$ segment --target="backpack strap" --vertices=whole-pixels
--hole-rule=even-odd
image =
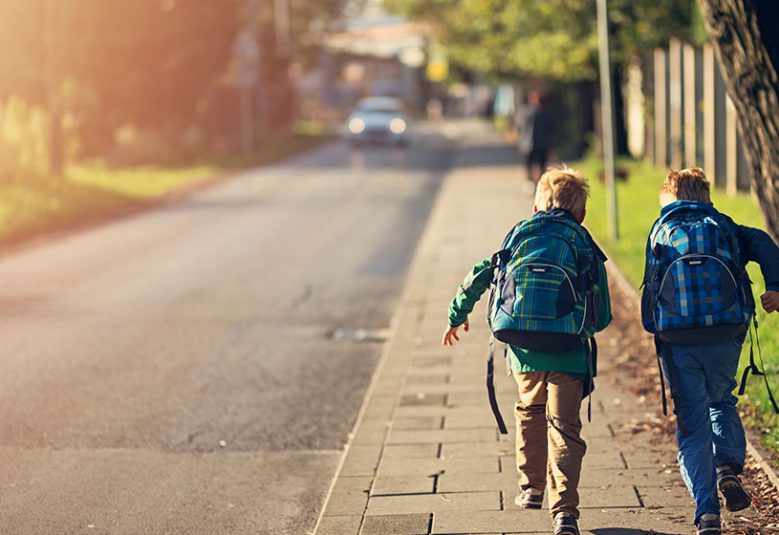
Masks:
[[[750,372],[756,376],[763,376],[770,403],[775,414],[779,414],[779,408],[771,390],[765,371],[758,334],[758,322],[756,317],[754,317],[752,326],[754,330],[755,334],[754,338],[758,349],[758,355],[763,371],[758,368],[754,360],[754,353],[752,331],[749,331],[750,343],[750,359],[749,364],[744,370],[738,392],[738,395],[743,395],[746,387],[747,376]]]
[[[587,408],[587,414],[588,422],[592,422],[591,413],[591,399],[594,388],[594,378],[597,373],[597,359],[598,351],[596,339],[593,336],[588,339],[584,340],[585,356],[587,371],[587,384],[586,388],[588,401]]]
[[[501,434],[507,435],[508,433],[506,426],[500,411],[493,382],[494,370],[494,353],[495,339],[492,335],[489,342],[487,358],[487,371],[486,384],[490,406]]]

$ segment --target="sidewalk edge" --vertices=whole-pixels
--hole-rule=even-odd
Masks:
[[[380,379],[383,371],[397,340],[397,329],[402,317],[406,313],[414,287],[411,283],[415,274],[419,260],[420,252],[429,232],[430,217],[428,218],[417,242],[403,285],[403,289],[390,321],[389,335],[365,393],[356,419],[343,450],[342,454],[312,531],[308,532],[312,535],[316,535],[331,499],[335,487],[340,476],[347,456],[363,420],[368,405]],[[442,172],[441,184],[430,209],[430,214],[434,213],[436,206],[439,202],[441,191],[447,178],[455,168],[453,164]]]

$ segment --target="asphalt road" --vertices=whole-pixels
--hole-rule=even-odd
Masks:
[[[375,148],[352,152],[340,142],[277,166],[250,171],[174,205],[61,239],[3,258],[0,263],[0,530],[3,535],[72,534],[303,534],[313,526],[381,350],[381,343],[333,339],[334,331],[387,328],[412,255],[442,175],[451,160],[453,144],[428,125],[407,151]]]

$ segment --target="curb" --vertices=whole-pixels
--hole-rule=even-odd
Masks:
[[[747,452],[754,460],[758,468],[763,471],[774,488],[779,492],[779,476],[771,465],[751,442],[747,433],[746,442]],[[638,292],[626,278],[615,262],[611,262],[612,269],[608,269],[608,275],[614,283],[623,291],[627,294],[633,296],[634,300],[640,304],[640,296]]]

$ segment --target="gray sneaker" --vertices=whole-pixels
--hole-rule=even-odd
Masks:
[[[553,531],[554,535],[580,535],[577,519],[574,516],[564,512],[560,512],[554,517],[553,526]],[[713,534],[706,534],[709,535],[715,535]]]
[[[542,509],[543,496],[542,492],[532,488],[527,488],[520,492],[515,499],[515,504],[519,507],[525,509]]]
[[[721,524],[719,515],[709,513],[702,515],[696,527],[696,535],[721,535]]]

